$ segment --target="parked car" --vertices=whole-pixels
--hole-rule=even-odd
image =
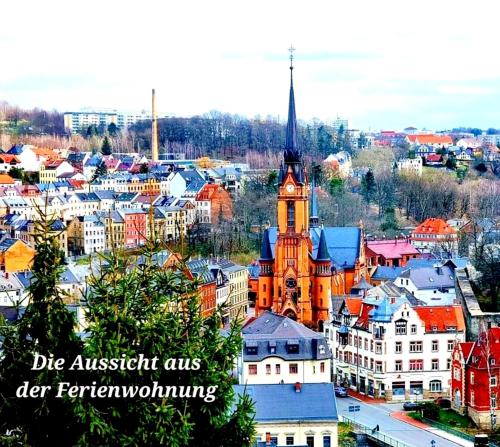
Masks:
[[[415,411],[420,409],[421,408],[421,404],[414,402],[405,402],[403,405],[403,410],[408,411]]]
[[[436,398],[434,402],[442,408],[444,409],[448,409],[451,408],[451,403],[450,399],[439,397],[440,398]]]
[[[336,397],[348,397],[348,393],[346,388],[342,387],[335,387],[334,389]]]

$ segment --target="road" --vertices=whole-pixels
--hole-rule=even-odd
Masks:
[[[346,398],[337,398],[337,407],[339,416],[345,416],[369,427],[375,427],[378,423],[380,432],[413,447],[424,447],[431,446],[431,441],[435,440],[435,447],[460,447],[472,445],[464,441],[460,444],[448,440],[422,429],[390,417],[391,409],[389,405],[371,404],[366,404],[350,397]],[[348,405],[360,405],[360,411],[355,413],[348,413]],[[398,407],[391,411],[399,411]]]

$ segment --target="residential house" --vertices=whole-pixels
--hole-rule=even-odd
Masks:
[[[0,154],[0,173],[7,173],[13,168],[20,168],[21,161],[20,163],[20,161],[16,155],[8,154],[2,154],[4,153]]]
[[[22,284],[15,273],[11,273],[3,271],[0,274],[0,309],[9,308],[28,304],[23,301],[23,292],[24,288]]]
[[[189,278],[197,281],[200,300],[201,313],[203,317],[207,317],[213,314],[216,308],[216,279],[208,268],[207,264],[198,260],[186,262]]]
[[[170,184],[170,195],[176,197],[180,197],[184,195],[184,193],[190,184],[194,182],[199,183],[205,183],[204,177],[196,170],[181,170],[176,172],[175,172],[171,179]]]
[[[456,299],[454,271],[449,267],[445,266],[409,268],[402,271],[395,281],[395,285],[405,289],[416,298],[424,302],[428,305],[446,305],[453,304]]]
[[[332,314],[332,320],[325,324],[325,333],[334,354],[334,373],[337,383],[350,387],[368,396],[383,397],[388,400],[431,399],[441,396],[448,396],[450,392],[451,366],[451,354],[456,343],[465,341],[465,323],[461,306],[419,306],[413,307],[406,297],[392,298],[376,296],[365,298],[352,315],[348,305],[341,306],[338,311]]]
[[[435,148],[446,148],[454,143],[450,135],[446,135],[424,134],[413,134],[406,136],[406,141],[413,146],[425,145],[434,147]]]
[[[41,164],[39,172],[40,179],[40,183],[52,183],[56,182],[59,176],[63,174],[74,173],[75,171],[74,167],[66,161],[62,160],[50,160]]]
[[[393,239],[391,240],[381,240],[367,241],[366,246],[365,255],[367,259],[368,266],[378,266],[401,267],[405,267],[409,259],[420,258],[421,256],[420,252],[406,239]]]
[[[420,176],[422,175],[422,171],[423,163],[421,157],[416,157],[411,159],[409,158],[402,159],[397,161],[397,169],[399,174],[413,175]]]
[[[124,222],[124,237],[125,247],[129,248],[133,248],[141,246],[145,244],[147,236],[147,212],[142,210],[134,209],[122,209],[121,212]]]
[[[450,226],[447,222],[439,218],[429,218],[420,224],[412,231],[410,236],[411,244],[422,253],[447,253],[449,257],[456,255],[458,248],[458,236],[457,231]]]
[[[0,187],[12,187],[15,185],[20,185],[22,181],[12,178],[10,175],[6,174],[0,174]]]
[[[293,384],[270,384],[248,385],[234,385],[236,400],[239,396],[248,395],[255,403],[256,438],[259,446],[281,446],[338,447],[338,415],[333,387],[327,383],[299,383]]]
[[[282,315],[267,311],[242,328],[243,346],[239,380],[240,384],[252,384],[305,383],[329,383],[331,379],[331,353],[327,342],[322,334],[315,332],[301,324]]]
[[[196,196],[195,203],[196,204],[198,217],[200,222],[216,225],[220,223],[221,219],[228,221],[232,219],[233,215],[232,204],[232,200],[230,194],[222,186],[215,184],[205,184]]]
[[[4,238],[0,243],[0,270],[3,272],[9,273],[22,271],[30,269],[33,263],[35,252],[34,248],[21,240],[10,238]]]
[[[451,392],[452,408],[460,413],[468,415],[480,428],[488,430],[497,425],[497,421],[500,416],[497,400],[500,395],[500,328],[496,327],[488,329],[480,334],[478,340],[471,342],[464,342],[456,344],[453,352]]]
[[[68,248],[70,252],[76,255],[86,254],[87,255],[98,252],[104,251],[106,247],[105,229],[105,225],[97,215],[88,215],[86,216],[76,216],[68,225],[67,231],[68,239]]]
[[[229,319],[230,321],[239,320],[241,321],[245,319],[248,311],[248,272],[245,266],[239,265],[228,260],[222,259],[211,263],[218,265],[229,281],[230,293],[228,305]]]

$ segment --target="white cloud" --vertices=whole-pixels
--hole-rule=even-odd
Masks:
[[[499,101],[500,60],[496,57],[497,19],[500,6],[487,0],[473,2],[440,0],[411,3],[394,0],[334,2],[330,1],[201,1],[163,2],[151,0],[135,1],[88,1],[81,3],[53,0],[44,1],[30,0],[2,5],[3,20],[0,29],[0,46],[3,64],[0,73],[0,98],[27,107],[37,106],[78,109],[83,106],[115,107],[130,109],[149,107],[150,88],[157,88],[159,109],[179,115],[202,113],[213,109],[252,116],[256,114],[285,116],[288,90],[287,49],[291,42],[297,48],[295,77],[298,113],[301,118],[333,119],[338,113],[349,118],[356,126],[403,127],[407,124],[432,127],[466,124],[488,127],[498,124],[500,115],[491,104]],[[456,96],[477,97],[475,109],[459,111],[465,123],[457,123]],[[439,117],[428,112],[436,110],[436,103],[443,110]]]

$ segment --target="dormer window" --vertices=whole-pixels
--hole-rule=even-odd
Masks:
[[[276,352],[276,341],[272,340],[270,341],[269,342],[269,353],[271,354],[275,354]]]
[[[299,351],[299,341],[297,340],[288,340],[287,343],[287,352],[290,354],[298,353]]]
[[[325,347],[324,345],[320,345],[319,348],[319,354],[325,354]]]
[[[257,341],[251,340],[245,342],[245,346],[246,354],[250,355],[254,355],[258,354],[258,345]]]

